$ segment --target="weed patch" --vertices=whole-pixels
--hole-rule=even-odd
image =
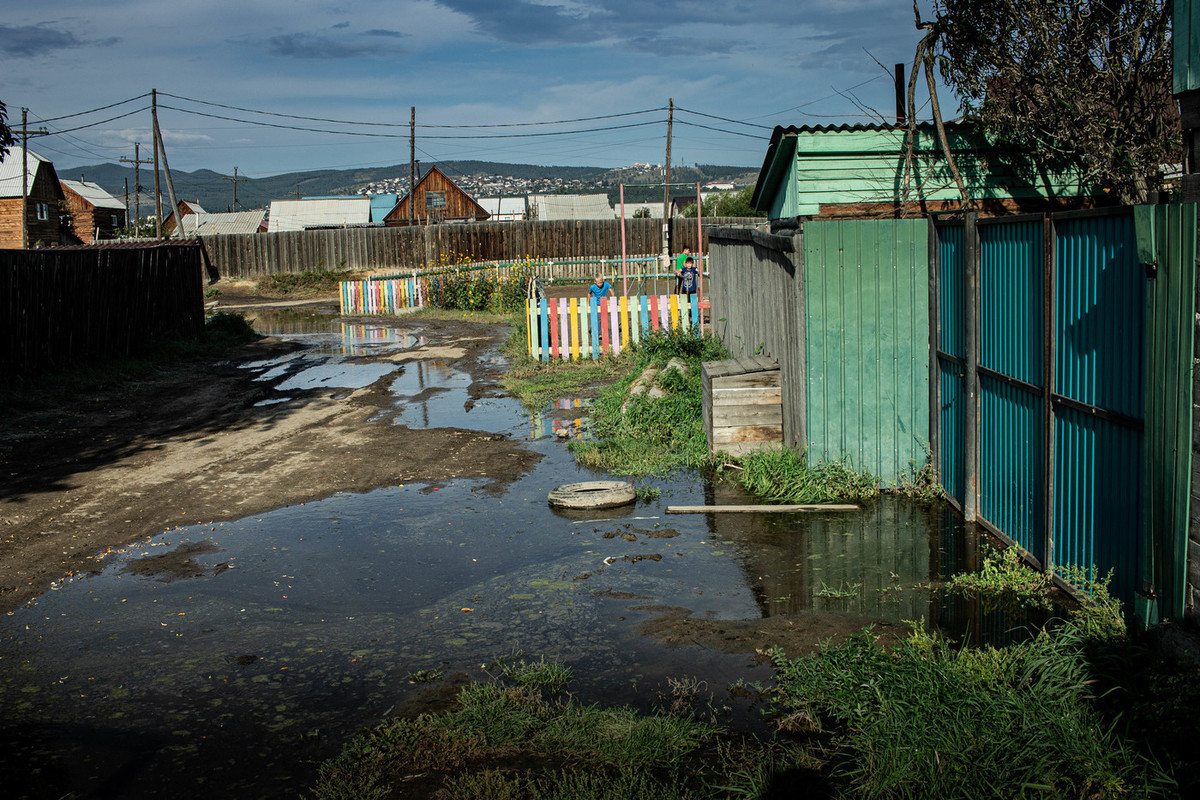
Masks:
[[[836,500],[866,500],[879,495],[878,480],[868,472],[856,470],[850,463],[845,461],[823,462],[810,466],[802,453],[783,447],[747,454],[741,458],[735,477],[747,491],[772,502],[801,504],[832,502]]]
[[[277,273],[265,276],[259,283],[259,289],[270,293],[282,295],[307,295],[337,291],[342,281],[350,280],[353,273],[349,271],[327,269],[320,265],[318,268],[295,273]]]

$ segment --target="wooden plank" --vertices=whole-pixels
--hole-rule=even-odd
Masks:
[[[768,372],[745,373],[733,375],[723,376],[714,379],[714,391],[720,391],[747,388],[764,388],[780,386],[780,377],[779,370]]]
[[[845,512],[856,511],[860,509],[859,505],[849,504],[801,504],[799,505],[715,505],[693,506],[668,506],[664,512],[668,514],[744,513],[800,513]]]
[[[711,412],[713,427],[727,427],[745,425],[782,425],[782,405],[740,405],[738,406],[713,406]]]
[[[751,404],[770,405],[779,405],[782,401],[782,390],[778,387],[766,387],[762,388],[752,388],[721,390],[714,390],[713,399],[713,406],[732,405],[747,405]]]
[[[744,442],[782,442],[782,424],[772,426],[768,425],[729,427],[719,428],[714,425],[712,446]]]

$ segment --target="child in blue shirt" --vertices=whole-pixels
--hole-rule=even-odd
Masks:
[[[589,286],[589,292],[591,297],[597,299],[608,296],[608,293],[612,290],[612,286],[603,276],[597,275],[593,284]]]

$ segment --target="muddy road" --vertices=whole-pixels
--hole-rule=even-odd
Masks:
[[[4,414],[0,430],[0,612],[10,612],[46,590],[61,577],[93,570],[96,553],[180,526],[226,520],[327,497],[339,491],[359,492],[417,480],[429,483],[456,478],[483,478],[497,492],[541,457],[505,436],[454,428],[415,429],[389,423],[380,413],[395,401],[379,384],[354,389],[318,387],[281,392],[244,365],[284,358],[298,345],[269,337],[237,349],[221,361],[168,365],[148,379]],[[471,375],[470,395],[476,399],[499,392],[495,380],[499,367],[481,362],[480,353],[497,349],[507,331],[501,326],[424,318],[413,325],[423,331],[423,342],[385,358],[396,363],[435,358]]]

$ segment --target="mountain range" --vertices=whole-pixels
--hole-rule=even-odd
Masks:
[[[645,166],[612,169],[597,167],[564,167],[472,161],[440,162],[436,166],[470,192],[477,176],[501,177],[511,182],[512,191],[503,191],[510,196],[538,193],[606,193],[616,203],[621,183],[625,183],[626,202],[662,201],[662,170]],[[267,207],[272,200],[305,197],[358,194],[369,184],[402,182],[406,191],[409,164],[342,170],[311,170],[258,178],[239,176],[236,184],[237,210]],[[177,199],[196,201],[208,212],[233,211],[234,177],[202,168],[193,172],[171,171]],[[672,167],[672,195],[693,195],[695,182],[728,182],[740,187],[755,182],[757,171],[741,166],[696,165]],[[135,174],[133,167],[109,163],[58,169],[61,179],[82,179],[96,183],[118,199],[125,199],[127,186],[132,206]],[[140,171],[142,217],[151,213],[154,184],[153,168],[147,166]],[[170,210],[165,178],[159,181],[166,214]]]

